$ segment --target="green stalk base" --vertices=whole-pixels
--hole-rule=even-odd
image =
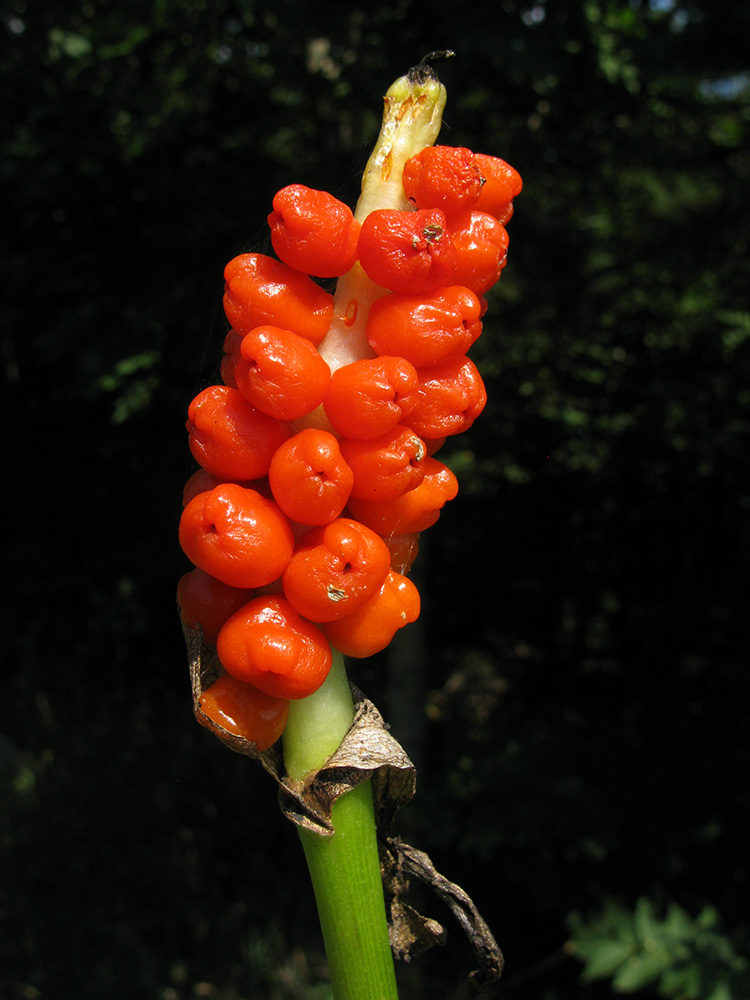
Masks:
[[[335,834],[328,839],[301,829],[299,833],[307,860],[315,895],[335,1000],[399,1000],[392,954],[389,941],[375,830],[371,786],[368,780],[339,799],[334,806],[332,816]]]
[[[380,868],[371,785],[369,780],[345,794],[335,802],[332,810],[333,836],[325,837],[299,828],[317,904],[335,1000],[398,1000],[393,958],[390,946]],[[321,768],[339,745],[354,720],[354,706],[343,657],[335,651],[333,664],[328,677],[320,689],[308,698],[290,703],[289,721],[283,736],[286,772],[293,781],[303,783],[312,772]]]

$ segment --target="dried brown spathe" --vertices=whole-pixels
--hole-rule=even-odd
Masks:
[[[381,858],[381,870],[389,919],[389,935],[394,955],[408,962],[431,947],[445,942],[446,930],[436,921],[418,914],[405,900],[411,878],[422,882],[449,908],[475,950],[480,967],[469,976],[479,990],[499,980],[504,959],[495,939],[466,892],[436,871],[428,855],[388,835],[396,812],[415,795],[416,769],[399,743],[391,736],[376,706],[354,687],[355,715],[352,726],[333,755],[319,771],[313,773],[302,783],[291,782],[285,772],[279,744],[260,752],[255,744],[218,726],[200,709],[200,696],[222,670],[214,650],[203,644],[200,629],[185,629],[196,719],[232,750],[257,760],[277,783],[280,808],[286,817],[297,825],[321,836],[333,836],[332,809],[338,797],[371,778]]]

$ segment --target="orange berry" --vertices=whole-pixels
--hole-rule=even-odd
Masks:
[[[210,576],[201,569],[195,568],[182,576],[178,583],[177,598],[181,619],[184,625],[191,629],[200,626],[204,643],[209,646],[214,646],[220,629],[229,616],[250,600],[253,595],[253,590],[232,587],[215,578]]]
[[[418,485],[424,477],[424,461],[427,455],[426,446],[419,436],[407,427],[399,425],[377,438],[365,440],[342,439],[340,443],[341,454],[353,473],[352,497],[365,500],[385,500],[394,499]]]
[[[283,262],[296,270],[320,277],[333,277],[342,275],[352,267],[357,257],[357,244],[360,226],[349,207],[328,192],[311,189],[299,184],[292,184],[280,190],[273,199],[273,211],[268,217],[273,248]]]
[[[202,712],[217,725],[231,733],[255,743],[259,751],[267,750],[280,738],[287,723],[289,704],[288,699],[274,697],[253,686],[224,673],[200,695],[199,702]]]
[[[371,212],[362,223],[358,247],[360,263],[372,282],[399,294],[426,294],[451,283],[456,264],[456,251],[447,233],[447,222],[444,213],[436,209],[422,210],[417,212],[384,209]]]
[[[195,397],[189,406],[187,426],[191,453],[202,468],[223,480],[239,481],[256,479],[266,475],[275,450],[291,433],[289,426],[250,405],[238,390],[227,386],[215,385],[204,390]]]
[[[384,540],[364,525],[347,518],[337,518],[326,525],[311,529],[299,541],[284,573],[282,581],[285,596],[298,613],[313,621],[322,622],[345,616],[355,610],[379,589],[390,568],[390,554]]]
[[[471,150],[463,147],[429,146],[407,161],[403,171],[403,185],[406,196],[418,209],[433,208],[440,209],[448,216],[471,208],[477,200],[482,189],[482,173]]]
[[[442,507],[456,496],[458,491],[458,482],[451,470],[436,459],[429,457],[425,459],[425,476],[419,486],[394,500],[386,501],[366,501],[350,499],[347,509],[353,517],[385,538],[395,535],[419,533],[432,525],[438,520]]]
[[[201,468],[191,475],[186,482],[183,491],[182,503],[183,509],[196,496],[200,493],[206,492],[222,484],[223,480],[215,476]]]
[[[204,469],[199,469],[188,478],[183,489],[183,496],[182,503],[183,509],[197,494],[207,492],[219,486],[224,485],[227,481],[211,474]],[[265,479],[256,479],[254,480],[243,480],[235,483],[238,485],[255,490],[268,499],[272,499],[272,495]]]
[[[282,444],[274,455],[269,471],[269,482],[275,499],[284,513],[292,520],[307,525],[323,525],[337,517],[345,506],[351,492],[355,475],[343,459],[338,441],[330,432],[309,428],[301,431]]]
[[[368,318],[366,330],[368,341],[378,355],[399,356],[407,359],[418,369],[440,364],[465,354],[482,332],[481,302],[475,293],[468,288],[453,284],[425,296],[407,295],[384,296],[373,303]]]
[[[321,630],[309,621],[305,621],[283,597],[268,596],[255,598],[230,617],[220,631],[217,643],[217,652],[222,665],[231,675],[256,687],[275,698],[296,699],[307,697],[320,687],[329,672],[332,661],[331,649]]]
[[[387,647],[398,629],[416,620],[420,612],[420,597],[417,588],[407,577],[390,570],[380,589],[359,609],[346,617],[327,623],[323,629],[331,645],[345,655],[355,658],[364,658],[379,652]]]
[[[246,589],[265,586],[278,578],[286,568],[294,548],[294,538],[287,518],[273,501],[266,499],[254,490],[228,483],[194,497],[183,511],[180,523],[179,536],[183,551],[196,566],[230,586]]]
[[[255,328],[246,334],[240,343],[239,354],[233,369],[238,390],[249,403],[264,413],[281,420],[293,420],[308,414],[322,402],[330,381],[330,370],[326,362],[310,341],[290,331],[267,325]]]
[[[503,224],[508,222],[513,212],[513,199],[522,191],[522,179],[516,170],[501,159],[483,154],[475,154],[475,159],[482,173],[484,181],[480,195],[473,207],[478,211],[486,212],[494,216]]]
[[[450,218],[448,222],[448,230],[457,251],[457,266],[455,276],[456,283],[469,288],[479,296],[484,295],[498,280],[507,261],[508,237],[507,230],[496,218],[488,213],[472,210]]]
[[[345,438],[372,439],[391,430],[417,404],[419,380],[414,364],[401,357],[362,359],[343,366],[334,371],[323,404],[327,416],[335,431]]]
[[[483,410],[487,400],[486,390],[480,374],[471,360],[463,356],[431,368],[420,370],[420,399],[416,407],[404,420],[404,424],[411,427],[423,438],[430,439],[459,434],[468,429]]]
[[[224,311],[232,327],[243,335],[258,326],[269,324],[289,330],[317,344],[325,337],[333,315],[333,297],[306,275],[265,254],[241,254],[228,263],[225,269]]]

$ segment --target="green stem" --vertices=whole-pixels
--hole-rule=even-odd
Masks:
[[[371,785],[369,780],[339,798],[332,809],[333,836],[325,837],[299,829],[311,876],[327,955],[334,1000],[398,1000],[381,878]],[[399,78],[386,93],[382,129],[363,176],[362,191],[355,214],[360,221],[376,209],[409,209],[401,184],[404,162],[437,139],[446,97],[445,90],[428,67]],[[334,651],[334,663],[326,682],[309,698],[291,702],[288,722],[284,735],[284,758],[288,778],[300,784],[322,767],[340,743],[353,721],[354,709],[342,656]],[[373,356],[365,335],[369,306],[386,291],[373,283],[358,263],[337,283],[332,324],[318,350],[333,370],[358,359]],[[321,407],[299,426],[328,426]]]
[[[397,1000],[396,980],[389,940],[378,853],[371,786],[369,780],[342,796],[334,805],[331,817],[335,831],[332,837],[324,837],[303,829],[299,830],[314,890],[335,1000]],[[342,655],[335,651],[333,666],[324,685],[309,698],[292,702],[283,740],[287,775],[301,784],[310,773],[321,768],[343,739],[353,720],[354,708]]]
[[[398,994],[392,953],[390,945],[375,830],[371,785],[369,780],[342,796],[335,804],[332,815],[335,835],[328,839],[300,829],[300,835],[312,880],[328,962],[334,1000],[397,1000]]]
[[[334,649],[332,667],[323,685],[311,697],[290,701],[288,721],[283,736],[284,760],[287,775],[293,782],[302,784],[309,774],[320,769],[337,748],[351,726],[354,716],[354,704],[346,673],[343,657]]]

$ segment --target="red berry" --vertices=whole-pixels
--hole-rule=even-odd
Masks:
[[[310,428],[301,431],[280,446],[273,458],[269,472],[269,481],[274,497],[282,510],[291,520],[308,525],[322,525],[339,516],[345,506],[351,492],[354,479],[353,472],[343,459],[338,440],[327,431]]]
[[[359,240],[359,256],[361,264],[370,279],[377,284],[399,294],[426,294],[451,283],[456,264],[456,251],[447,233],[446,215],[438,210],[425,210],[414,212],[383,209],[371,212],[363,222]]]
[[[291,430],[287,425],[255,408],[245,400],[239,390],[226,386],[216,385],[203,390],[190,404],[188,415],[189,447],[196,461],[206,470],[222,480],[240,481],[257,479],[266,475],[273,455],[278,447],[290,435]]]
[[[401,295],[384,296],[372,304],[367,324],[367,335],[369,343],[377,354],[404,357],[418,369],[440,364],[462,355],[471,347],[482,331],[480,299],[467,288],[455,285],[444,288],[425,296]]]
[[[333,277],[342,275],[352,267],[357,257],[357,247],[360,225],[349,207],[327,192],[314,190],[297,183],[281,189],[273,199],[273,211],[268,218],[274,250],[283,262],[299,271],[320,277]]]
[[[243,335],[258,326],[269,324],[290,330],[318,345],[326,334],[333,314],[333,297],[304,274],[268,256],[261,254],[242,254],[229,262],[224,271],[225,283],[224,307],[227,318],[234,329]]]
[[[317,626],[303,619],[284,598],[275,596],[255,598],[230,617],[220,631],[217,644],[217,652],[222,665],[231,675],[256,687],[275,698],[296,699],[307,697],[320,687],[330,670],[332,659],[330,647],[323,634]]]
[[[347,518],[338,518],[326,525],[312,529],[301,538],[283,576],[284,594],[292,606],[304,617],[317,622],[329,621],[345,616],[359,607],[380,588],[390,568],[390,554],[384,541],[364,525]]]
[[[182,549],[194,564],[210,575],[233,587],[256,588],[270,584],[282,574],[294,550],[294,539],[288,520],[275,503],[266,499],[254,490],[228,483],[198,495],[183,510],[179,533]]]
[[[281,737],[286,725],[289,707],[288,699],[274,697],[249,684],[239,680],[229,674],[223,674],[200,695],[199,704],[202,711],[216,725],[229,732],[255,743],[260,752],[269,748]]]
[[[455,278],[456,282],[469,288],[479,296],[483,295],[497,282],[507,261],[508,238],[507,229],[493,216],[488,213],[472,210],[453,217],[448,221],[449,233],[456,247],[458,257]]]
[[[222,484],[223,480],[202,469],[199,469],[189,477],[183,489],[183,493],[182,504],[183,508],[196,496],[200,493],[206,492]]]
[[[471,360],[465,357],[460,357],[434,367],[420,370],[420,401],[414,409],[403,422],[414,429],[422,438],[430,439],[459,434],[468,429],[483,410],[487,400],[486,390],[480,374]]]
[[[323,401],[330,379],[330,368],[310,341],[290,331],[267,325],[255,328],[246,334],[240,343],[239,357],[234,364],[234,377],[239,391],[248,402],[264,413],[281,420],[293,420],[308,414]]]
[[[214,647],[220,629],[228,617],[250,600],[253,595],[253,590],[231,587],[201,570],[196,568],[183,575],[178,584],[177,597],[182,623],[189,628],[201,627],[204,644]]]
[[[384,357],[371,359],[362,359],[343,366],[334,371],[323,405],[327,416],[335,431],[343,437],[365,439],[375,438],[392,429],[416,405],[419,382],[417,371],[409,361],[400,357]]]
[[[427,456],[425,444],[417,434],[409,428],[399,425],[377,438],[364,440],[344,439],[340,442],[341,454],[353,473],[353,484],[350,497],[367,500],[385,500],[394,499],[417,486],[424,478],[424,461]]]
[[[399,535],[419,533],[432,525],[438,520],[442,507],[457,495],[458,483],[455,476],[448,467],[436,459],[429,457],[425,460],[425,476],[419,486],[394,500],[386,501],[365,501],[350,499],[348,509],[352,516],[385,538]]]
[[[517,171],[503,160],[483,154],[476,154],[475,158],[484,178],[481,194],[474,206],[475,210],[490,213],[504,224],[510,219],[513,209],[513,199],[522,191],[522,180]]]
[[[461,147],[429,146],[406,162],[403,172],[403,185],[406,196],[418,209],[435,208],[442,210],[448,216],[471,208],[477,200],[482,189],[483,180],[481,171],[471,150]]]
[[[371,597],[361,608],[346,617],[327,623],[323,629],[331,645],[345,655],[355,658],[362,658],[374,655],[387,647],[398,629],[416,620],[420,612],[420,597],[416,586],[406,577],[391,570],[378,592]]]

